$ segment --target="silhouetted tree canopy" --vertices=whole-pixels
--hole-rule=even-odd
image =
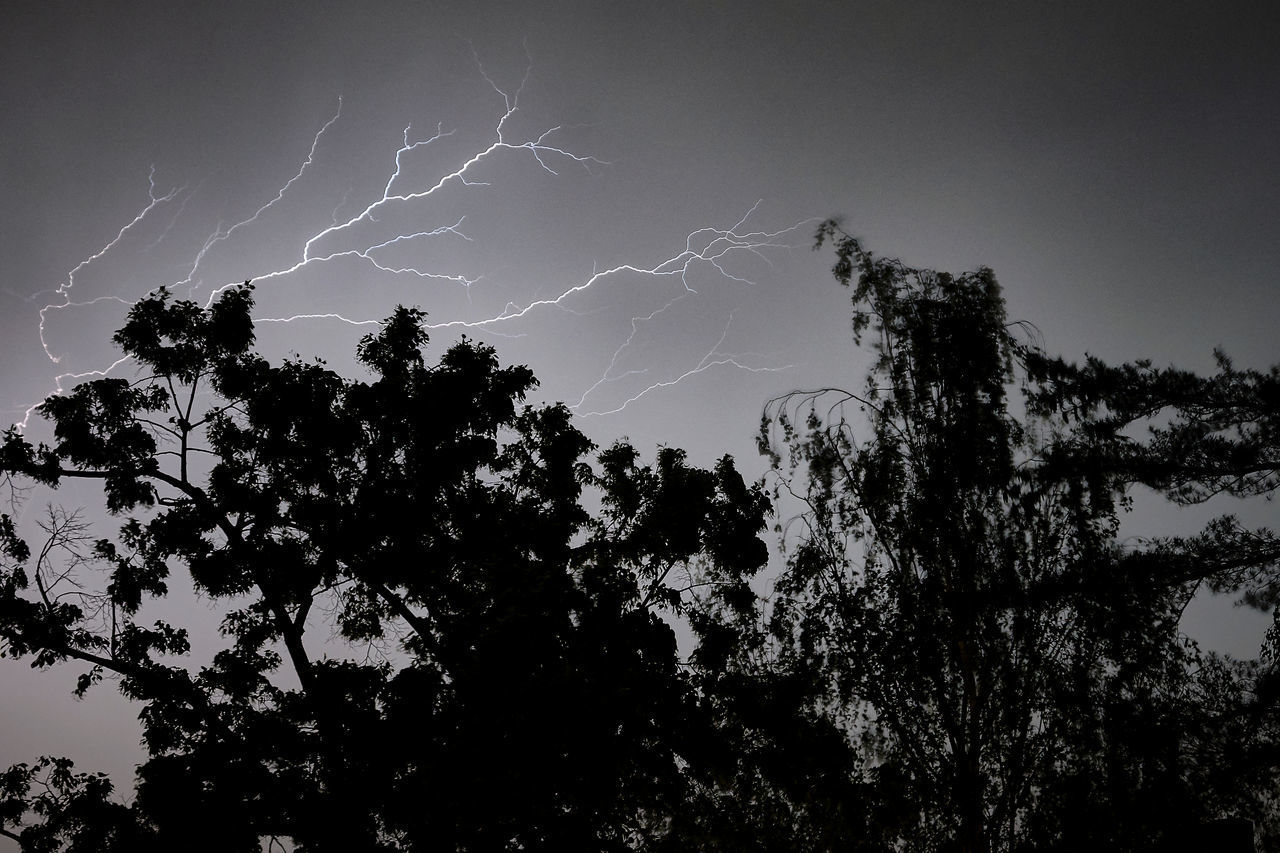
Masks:
[[[651,466],[623,443],[590,458],[592,447],[562,406],[523,406],[535,379],[526,367],[500,367],[492,349],[463,340],[428,364],[421,312],[401,308],[357,348],[371,380],[351,382],[317,361],[270,364],[254,352],[250,286],[227,289],[207,310],[161,292],[137,304],[114,340],[139,367],[136,379],[98,379],[45,402],[38,411],[53,424],[53,444],[33,445],[14,429],[3,437],[0,471],[55,488],[68,477],[97,480],[121,523],[117,537],[92,541],[78,517],[51,509],[45,547],[33,555],[8,515],[1,518],[0,631],[5,653],[44,666],[72,660],[85,666],[78,693],[109,675],[140,706],[146,757],[129,806],[113,800],[105,776],[77,774],[63,758],[15,766],[0,778],[0,827],[27,850],[258,850],[264,841],[287,838],[296,850],[600,850],[675,843],[672,826],[693,834],[723,810],[724,774],[738,772],[739,755],[719,742],[747,729],[706,699],[704,669],[681,661],[670,619],[693,626],[696,658],[719,658],[727,635],[756,624],[757,602],[747,583],[767,560],[761,531],[769,503],[725,458],[712,471],[691,467],[678,449],[663,449]],[[165,596],[176,573],[222,611],[223,647],[203,666],[188,665],[186,627],[143,620],[148,600]]]
[[[1094,360],[1081,369],[1044,355],[1006,316],[999,287],[989,268],[954,276],[875,257],[833,220],[819,229],[817,243],[835,242],[837,280],[852,290],[854,340],[871,337],[873,360],[863,391],[819,388],[785,395],[766,408],[760,446],[773,457],[779,499],[800,509],[787,526],[788,563],[777,583],[771,622],[781,666],[815,673],[825,685],[813,706],[845,724],[878,800],[869,832],[880,850],[1155,850],[1211,818],[1230,816],[1273,822],[1277,771],[1274,666],[1203,655],[1179,630],[1180,615],[1199,586],[1239,591],[1271,610],[1275,603],[1275,537],[1268,531],[1245,531],[1226,518],[1199,536],[1123,549],[1115,536],[1133,484],[1145,482],[1184,502],[1219,492],[1268,496],[1276,486],[1277,375],[1234,371],[1226,360],[1213,380],[1142,365],[1109,368]],[[1126,438],[1126,426],[1166,414],[1145,441]]]
[[[114,340],[139,368],[135,379],[95,379],[41,405],[53,441],[41,445],[10,429],[0,444],[0,473],[16,497],[32,482],[55,488],[71,477],[99,482],[119,531],[99,540],[81,514],[50,506],[37,536],[0,514],[0,649],[40,667],[78,663],[77,694],[110,677],[139,708],[145,754],[129,797],[62,758],[43,757],[0,773],[0,831],[29,851],[258,850],[279,840],[300,851],[526,850],[885,851],[1173,850],[1227,831],[1280,843],[1280,622],[1252,661],[1203,652],[1180,631],[1181,614],[1200,589],[1230,594],[1274,615],[1280,596],[1280,539],[1228,515],[1183,536],[1121,542],[1117,531],[1139,485],[1182,505],[1222,496],[1271,499],[1280,483],[1280,371],[1239,370],[1221,354],[1217,374],[1052,358],[1010,320],[992,270],[953,275],[874,256],[835,222],[825,222],[816,242],[835,244],[835,278],[852,292],[854,342],[870,342],[872,361],[862,388],[798,390],[768,403],[759,434],[774,490],[744,482],[728,456],[706,471],[667,447],[649,464],[625,441],[597,451],[561,407],[524,404],[535,377],[465,338],[430,364],[422,313],[402,307],[356,349],[368,380],[345,379],[320,361],[271,364],[254,352],[251,287],[227,288],[207,309],[160,292],[136,305]],[[146,616],[173,584],[189,585],[221,613],[221,644],[207,661],[193,662],[188,628]],[[774,511],[786,561],[765,598],[751,584],[768,560],[761,532]]]

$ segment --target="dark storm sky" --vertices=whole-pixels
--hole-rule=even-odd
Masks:
[[[259,281],[259,316],[335,313],[356,321],[386,316],[396,303],[418,304],[436,321],[470,324],[553,299],[610,268],[656,268],[701,228],[779,235],[746,237],[718,260],[690,264],[687,278],[629,271],[603,277],[557,304],[466,331],[497,346],[503,359],[530,363],[542,380],[545,397],[578,404],[583,426],[598,442],[629,434],[641,446],[688,446],[702,464],[728,450],[758,474],[752,443],[762,401],[785,390],[819,384],[859,385],[861,361],[848,342],[846,296],[830,281],[828,256],[809,253],[810,219],[841,213],[872,249],[910,263],[964,270],[985,263],[997,270],[1014,317],[1036,323],[1052,351],[1210,368],[1212,347],[1223,345],[1241,365],[1276,362],[1273,332],[1280,316],[1272,272],[1280,261],[1280,64],[1265,3],[23,3],[0,27],[0,421],[21,419],[63,374],[100,369],[115,359],[107,342],[129,301],[162,284],[203,300],[218,286],[287,269],[299,261],[307,239],[376,201],[394,169],[395,149],[441,129],[453,135],[404,155],[398,193],[427,186],[493,142],[504,107],[527,73],[518,109],[502,127],[508,142],[545,141],[580,157],[545,154],[543,169],[528,150],[498,152],[420,202],[384,206],[318,247],[347,252],[462,220],[458,234],[412,239],[379,250],[382,263],[476,280],[470,288],[442,279],[386,273],[351,255]],[[263,346],[273,353],[324,354],[340,369],[365,327],[331,319],[262,326]],[[1219,608],[1198,610],[1193,628],[1216,643],[1249,653],[1257,622]],[[217,243],[191,268],[208,238],[267,204],[303,166],[318,131],[342,108],[298,180],[255,221]],[[1186,520],[1160,513],[1139,514],[1137,532],[1170,532]],[[95,258],[146,205],[152,167],[157,198],[173,194]],[[22,706],[12,717],[63,725]],[[74,302],[46,313],[45,343],[39,340],[40,308]],[[451,326],[434,334],[440,344],[465,331]]]
[[[377,197],[406,124],[413,140],[442,127],[455,133],[420,161],[421,176],[441,175],[490,142],[503,102],[478,73],[472,47],[497,85],[514,92],[530,59],[532,68],[507,136],[521,142],[560,124],[552,143],[608,163],[587,171],[561,159],[551,177],[527,156],[496,156],[474,174],[485,190],[446,193],[410,210],[384,210],[389,230],[446,226],[461,216],[475,242],[434,240],[415,265],[483,279],[469,292],[414,280],[375,284],[367,266],[335,263],[259,289],[265,315],[332,309],[362,320],[382,316],[397,300],[419,304],[437,319],[478,320],[583,283],[594,266],[653,265],[681,250],[688,231],[730,226],[760,200],[746,230],[778,231],[808,218],[842,213],[873,249],[923,265],[996,268],[1015,315],[1038,324],[1052,349],[1207,365],[1211,347],[1224,344],[1245,363],[1266,363],[1278,305],[1269,292],[1277,247],[1275,138],[1279,71],[1262,13],[1189,4],[883,4],[670,4],[670,9],[603,4],[457,4],[228,4],[202,10],[141,5],[51,12],[34,3],[7,26],[3,46],[4,218],[0,408],[10,415],[43,394],[53,373],[99,367],[92,334],[110,331],[124,307],[115,301],[51,313],[48,341],[63,363],[51,370],[31,319],[75,266],[100,248],[146,204],[148,167],[155,166],[157,192],[179,191],[113,250],[77,273],[72,301],[136,294],[181,279],[205,237],[252,214],[294,174],[342,95],[343,113],[321,142],[310,170],[261,221],[214,248],[200,268],[201,299],[215,286],[287,267],[345,197],[344,219]],[[773,250],[769,266],[731,258],[756,288],[693,287],[717,302],[663,338],[663,322],[647,324],[657,350],[689,341],[691,368],[720,335],[726,311],[736,310],[724,351],[768,354],[753,365],[796,369],[767,379],[771,388],[802,384],[845,352],[835,324],[816,326],[843,302],[822,274],[826,258]],[[572,401],[603,371],[631,316],[665,305],[673,281],[613,280],[565,306],[593,317],[552,341],[537,338],[546,310],[489,331],[523,337],[511,357],[533,361],[557,396]],[[301,350],[343,332],[312,322],[290,330],[290,346]],[[583,411],[610,409],[644,386],[632,383],[595,399]],[[641,421],[673,406],[669,394],[630,414]],[[679,375],[676,362],[650,369],[655,382]],[[786,239],[804,247],[808,225]]]

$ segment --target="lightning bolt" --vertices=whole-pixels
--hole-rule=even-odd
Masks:
[[[645,371],[630,370],[616,378],[608,376],[619,353],[615,351],[615,358],[600,380],[585,392],[580,400],[569,408],[582,416],[603,416],[621,413],[629,406],[653,392],[674,386],[689,378],[717,367],[729,366],[752,373],[769,373],[790,370],[792,366],[775,367],[750,365],[746,360],[761,357],[760,353],[722,353],[719,348],[724,345],[733,317],[731,313],[719,338],[695,366],[667,380],[654,382],[628,398],[615,408],[595,411],[581,411],[587,396],[597,387],[605,382],[640,374]]]
[[[206,240],[195,256],[186,277],[171,286],[175,288],[185,285],[192,285],[202,262],[211,249],[218,244],[227,240],[240,229],[251,225],[283,199],[286,192],[301,179],[309,166],[313,163],[316,151],[323,136],[341,116],[342,100],[339,95],[337,108],[334,114],[315,134],[308,154],[296,173],[281,186],[273,198],[261,206],[250,216],[225,229],[220,225]]]
[[[148,202],[128,223],[121,227],[114,237],[95,252],[81,261],[69,271],[65,280],[53,290],[55,298],[60,298],[61,302],[49,303],[39,310],[39,339],[46,355],[54,365],[60,363],[61,358],[51,350],[46,337],[46,326],[50,313],[73,306],[88,306],[100,300],[78,303],[71,302],[71,294],[76,285],[76,276],[96,261],[104,257],[123,241],[128,233],[137,226],[154,210],[160,205],[173,199],[182,190],[174,189],[161,196],[156,196],[155,167],[151,166],[148,177]]]
[[[582,310],[574,304],[584,294],[612,281],[637,280],[676,283],[678,291],[630,317],[628,334],[618,343],[597,379],[583,390],[569,407],[583,416],[600,417],[620,413],[641,399],[719,367],[759,373],[792,369],[766,354],[725,352],[733,317],[731,312],[716,342],[693,364],[659,373],[654,367],[623,368],[624,361],[637,356],[640,337],[661,331],[658,324],[699,297],[699,276],[711,275],[736,287],[751,288],[755,280],[735,267],[738,258],[747,256],[771,265],[770,255],[794,248],[797,232],[811,223],[807,220],[773,232],[746,226],[761,205],[759,201],[729,227],[700,227],[687,234],[682,248],[654,262],[593,265],[590,274],[547,297],[507,303],[500,311],[481,317],[454,317],[427,325],[430,330],[479,330],[502,337],[523,337],[526,333],[508,328],[538,312],[557,311],[581,317],[602,309]],[[305,269],[347,260],[366,266],[374,274],[408,277],[462,287],[470,304],[472,289],[485,278],[477,272],[437,270],[387,259],[390,250],[404,251],[422,241],[476,241],[465,230],[466,215],[453,217],[440,224],[394,230],[374,238],[357,239],[357,234],[383,226],[383,213],[418,209],[452,187],[464,192],[493,185],[479,173],[483,165],[503,157],[528,157],[537,168],[554,177],[567,167],[585,170],[609,166],[607,161],[575,152],[559,141],[565,126],[556,124],[526,137],[515,137],[511,128],[533,64],[528,62],[519,85],[513,92],[500,87],[473,52],[480,75],[503,105],[487,140],[426,180],[414,182],[406,174],[415,157],[455,135],[441,123],[431,133],[415,135],[411,124],[404,128],[379,191],[351,216],[338,215],[349,204],[351,189],[333,209],[326,225],[300,239],[295,257],[283,265],[211,287],[205,305],[212,304],[218,294],[249,277],[260,287],[291,278]],[[204,287],[205,270],[214,253],[248,234],[315,173],[317,157],[344,113],[341,97],[335,110],[314,134],[302,163],[271,197],[246,216],[228,225],[221,222],[205,237],[168,289],[185,289],[191,298]],[[111,252],[119,251],[131,233],[169,203],[179,200],[176,212],[152,246],[166,239],[193,194],[180,187],[159,193],[154,166],[150,169],[146,204],[108,242],[74,266],[39,313],[39,340],[52,365],[63,361],[46,338],[46,327],[58,311],[107,303],[135,304],[118,295],[72,301],[79,274]],[[336,322],[356,327],[379,325],[380,320],[350,316],[336,311],[304,311],[256,318],[257,323],[276,324]],[[64,393],[66,382],[107,375],[129,360],[124,357],[94,370],[60,373],[53,378],[53,394]],[[655,373],[661,377],[618,395],[622,402],[595,403],[605,390]],[[26,408],[18,428],[25,428],[37,403]]]

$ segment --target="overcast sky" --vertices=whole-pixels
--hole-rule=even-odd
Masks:
[[[334,315],[260,326],[264,350],[324,356],[346,371],[355,341],[399,302],[429,311],[438,348],[466,333],[535,368],[545,399],[569,402],[594,440],[687,446],[702,465],[728,450],[754,475],[764,470],[751,441],[766,398],[800,386],[861,383],[861,360],[848,341],[848,301],[829,276],[830,256],[808,251],[816,219],[841,214],[869,248],[919,266],[996,269],[1013,317],[1037,324],[1050,351],[1209,369],[1217,345],[1251,367],[1275,363],[1280,179],[1280,68],[1265,4],[1162,3],[431,3],[57,4],[27,3],[0,27],[0,421],[17,421],[44,395],[116,360],[108,342],[130,301],[163,284],[203,302],[221,285],[256,278],[260,319]],[[1188,628],[1221,647],[1251,653],[1259,620],[1205,604]],[[13,705],[1,725],[25,745],[83,720],[89,711]],[[1134,532],[1172,532],[1187,519],[1143,511]],[[94,719],[130,721],[134,712],[93,708]],[[417,195],[459,171],[426,196],[378,204],[384,195]]]

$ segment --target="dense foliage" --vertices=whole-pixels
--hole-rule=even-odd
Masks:
[[[1280,373],[1236,369],[1224,355],[1212,377],[1148,365],[1071,364],[1043,353],[1024,326],[1009,321],[992,271],[950,275],[875,257],[832,221],[817,237],[836,246],[835,278],[852,291],[854,342],[873,344],[865,388],[800,390],[768,403],[761,430],[785,561],[764,600],[750,584],[767,560],[768,490],[745,483],[728,457],[704,471],[668,447],[649,465],[625,442],[596,452],[562,408],[523,405],[535,378],[465,339],[428,365],[421,313],[401,308],[357,348],[369,381],[347,380],[319,361],[270,364],[253,351],[252,288],[230,288],[206,309],[160,292],[136,305],[115,341],[138,367],[137,378],[93,380],[40,406],[54,433],[47,446],[10,429],[0,446],[0,473],[16,497],[31,483],[55,488],[71,477],[99,481],[119,533],[96,541],[81,516],[51,506],[34,551],[11,515],[0,515],[0,649],[40,667],[80,663],[79,694],[108,677],[140,708],[145,756],[130,797],[117,798],[108,779],[48,756],[0,773],[0,831],[29,851],[253,850],[285,841],[295,850],[1165,850],[1206,839],[1216,819],[1251,821],[1265,844],[1280,843],[1280,622],[1254,661],[1203,653],[1179,628],[1188,601],[1205,588],[1273,613],[1280,598],[1280,539],[1228,515],[1182,537],[1119,541],[1120,522],[1138,486],[1178,503],[1271,497],[1280,483]],[[205,664],[192,662],[187,629],[143,616],[179,582],[221,609],[221,646]]]
[[[402,308],[358,348],[373,381],[347,381],[320,363],[269,364],[252,351],[251,289],[227,289],[208,310],[161,293],[138,304],[114,341],[138,364],[138,379],[96,379],[40,407],[53,426],[54,444],[35,446],[11,430],[0,451],[3,472],[53,487],[70,477],[100,480],[110,511],[125,518],[117,537],[91,543],[76,518],[54,510],[46,526],[49,545],[33,556],[7,515],[0,526],[5,556],[0,582],[0,633],[6,653],[45,666],[68,660],[86,664],[79,691],[110,674],[126,696],[140,703],[147,760],[139,767],[136,795],[128,807],[110,803],[105,778],[76,774],[63,759],[16,766],[0,779],[3,831],[30,849],[122,850],[177,849],[258,850],[263,840],[288,838],[297,850],[448,849],[614,849],[660,842],[715,765],[692,735],[728,731],[723,712],[712,720],[676,645],[671,616],[698,626],[753,619],[755,599],[746,583],[767,559],[760,531],[768,503],[724,458],[712,471],[689,467],[680,451],[665,448],[651,467],[621,443],[588,460],[591,445],[571,424],[565,408],[520,405],[535,379],[526,368],[499,366],[492,350],[463,340],[429,366],[420,313]],[[222,607],[224,648],[198,669],[183,662],[189,643],[185,627],[142,621],[148,600],[165,595],[178,569],[199,594]],[[585,492],[602,508],[594,516],[584,509]],[[692,832],[705,818],[681,817]]]
[[[781,665],[825,679],[819,705],[848,726],[881,804],[868,831],[878,845],[919,850],[1148,850],[1220,816],[1272,822],[1277,776],[1273,667],[1203,654],[1179,632],[1180,614],[1202,584],[1219,591],[1247,590],[1250,601],[1273,610],[1277,587],[1275,535],[1221,520],[1200,536],[1122,549],[1115,535],[1133,483],[1165,489],[1174,500],[1197,500],[1221,490],[1240,495],[1270,495],[1276,482],[1277,376],[1224,370],[1212,380],[1143,365],[1078,367],[1046,356],[1006,319],[1000,290],[990,269],[954,276],[875,257],[832,221],[817,236],[836,243],[835,277],[852,291],[854,340],[873,337],[874,359],[862,393],[830,388],[791,393],[769,404],[762,430],[762,448],[773,456],[780,500],[799,502],[771,620]],[[1127,428],[1160,418],[1146,438]]]

